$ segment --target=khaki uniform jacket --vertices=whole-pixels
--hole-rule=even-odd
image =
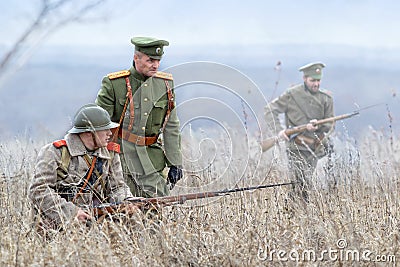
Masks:
[[[155,76],[148,78],[138,73],[133,66],[127,75],[117,78],[109,76],[104,77],[102,81],[102,86],[97,96],[96,103],[109,112],[112,121],[119,122],[126,100],[127,88],[125,77],[129,76],[134,102],[134,123],[131,132],[140,136],[155,136],[159,134],[162,129],[168,106],[167,88],[165,82],[166,78],[172,90],[173,86],[172,76],[165,78]],[[119,139],[124,159],[123,163],[124,169],[128,168],[130,173],[145,175],[161,171],[167,166],[176,165],[182,165],[181,146],[180,125],[178,117],[175,109],[173,109],[162,135],[163,139],[163,146],[159,142],[149,146],[139,146],[124,140]],[[128,104],[122,126],[126,131],[129,123],[130,105]]]
[[[284,93],[266,106],[265,111],[266,119],[270,129],[277,134],[283,129],[279,120],[279,114],[285,114],[285,120],[286,128],[307,124],[310,120],[315,119],[319,120],[335,116],[334,115],[333,104],[333,98],[322,89],[315,93],[312,93],[306,88],[304,84],[300,84],[290,88]],[[310,138],[315,138],[317,135],[329,133],[333,128],[333,123],[327,123],[322,125],[319,125],[317,131],[313,132],[304,131],[303,135]],[[304,150],[308,150],[308,148],[299,146],[297,144],[296,149]],[[289,148],[293,143],[293,138],[290,137]]]
[[[67,188],[72,192],[79,192],[89,168],[83,156],[88,153],[84,145],[77,134],[67,134],[65,138],[70,156],[70,161],[68,169],[68,174],[62,178],[57,175],[57,170],[61,163],[62,148],[57,148],[52,144],[48,144],[41,149],[38,155],[35,170],[34,177],[29,189],[29,197],[35,208],[43,215],[54,224],[58,225],[64,222],[67,222],[74,218],[78,210],[78,206],[84,208],[93,205],[93,192],[89,190],[78,197],[75,204],[63,197],[60,188]],[[103,159],[103,175],[101,175],[102,179],[95,188],[109,203],[122,201],[132,196],[128,186],[124,183],[120,159],[119,155],[116,152],[112,158],[110,152],[105,148],[99,148],[92,153],[100,159]]]

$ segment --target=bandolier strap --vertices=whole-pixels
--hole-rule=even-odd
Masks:
[[[121,130],[117,131],[120,138],[140,146],[148,146],[156,143],[158,139],[158,135],[149,137],[136,135],[130,132],[132,130],[134,121],[134,106],[132,94],[132,90],[130,82],[129,77],[125,77],[127,88],[127,98],[119,122],[121,126],[127,107],[128,101],[130,104],[130,109],[128,131],[124,130],[120,125]],[[169,84],[167,79],[163,79],[166,85],[166,89],[168,101],[167,111],[164,120],[163,125],[160,132],[163,132],[166,126],[170,116],[171,111],[174,109],[174,100],[172,90]]]
[[[83,190],[85,189],[89,181],[92,176],[94,168],[96,163],[97,157],[95,156],[94,155],[92,160],[91,158],[91,163],[89,163],[88,158],[89,157],[86,153],[84,156],[88,156],[84,158],[86,162],[90,167],[89,171],[85,180],[84,183],[80,189],[77,193],[72,200],[72,203],[75,203],[77,198],[81,195],[82,195]]]
[[[130,110],[129,121],[128,130],[131,131],[133,127],[134,119],[134,105],[132,93],[132,88],[130,82],[129,77],[125,77],[126,82],[127,86],[127,96],[126,94],[127,100],[129,99],[130,106]],[[125,110],[122,114],[120,119],[120,123],[122,123],[122,119],[125,113],[126,109],[126,105],[125,104],[124,109]]]
[[[172,109],[174,109],[174,104],[172,90],[167,80],[165,79],[164,81],[166,85],[167,91],[168,102],[168,106],[166,114],[163,125],[162,129],[162,133],[163,132],[169,119]]]

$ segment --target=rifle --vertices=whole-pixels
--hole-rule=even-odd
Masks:
[[[273,184],[256,186],[240,188],[229,189],[218,191],[192,193],[180,195],[149,198],[141,198],[136,200],[122,202],[101,204],[102,205],[93,206],[92,209],[94,216],[98,218],[104,215],[109,215],[122,213],[128,215],[133,214],[137,212],[136,208],[143,209],[155,208],[172,205],[181,204],[188,200],[192,200],[223,196],[233,193],[267,188],[276,187],[293,184],[297,182],[287,182],[285,183]]]
[[[335,122],[336,121],[345,119],[358,115],[360,110],[358,110],[351,113],[344,114],[332,117],[319,120],[318,120],[312,125],[316,126],[327,123]],[[268,150],[272,147],[277,143],[279,142],[279,138],[278,136],[274,136],[264,140],[261,142],[262,152],[264,152]],[[288,136],[292,135],[296,133],[304,132],[307,128],[307,124],[303,124],[295,127],[289,128],[285,130],[285,134]]]

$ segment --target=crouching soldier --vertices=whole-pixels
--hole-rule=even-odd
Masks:
[[[91,221],[94,215],[91,211],[91,207],[106,203],[113,203],[133,199],[130,189],[124,182],[119,153],[119,145],[109,142],[112,134],[111,129],[118,127],[117,123],[111,122],[109,115],[104,109],[94,104],[87,104],[79,109],[74,118],[74,126],[68,132],[64,139],[45,145],[38,154],[33,181],[29,188],[29,198],[33,206],[35,215],[38,220],[37,229],[45,232],[50,229],[60,230],[67,224],[73,222],[86,223]],[[135,205],[131,208],[135,211]]]

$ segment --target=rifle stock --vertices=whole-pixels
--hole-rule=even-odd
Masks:
[[[359,111],[353,111],[355,112],[340,115],[332,117],[319,120],[317,120],[314,124],[314,126],[323,125],[321,124],[329,123],[349,118],[359,114]],[[279,142],[279,138],[278,136],[274,136],[264,140],[261,142],[262,152],[264,152],[268,150],[274,146],[275,144]],[[285,130],[285,134],[288,136],[298,133],[303,132],[307,129],[307,124],[303,124],[295,127],[289,128]]]
[[[170,205],[181,204],[188,200],[192,200],[223,196],[233,193],[267,188],[294,184],[297,182],[289,182],[285,183],[273,184],[249,187],[229,189],[225,190],[217,191],[204,192],[184,194],[182,195],[148,198],[141,199],[116,203],[103,204],[92,207],[92,214],[97,218],[98,218],[104,215],[122,214],[131,215],[137,213],[137,208],[141,209],[142,208],[170,206]]]

